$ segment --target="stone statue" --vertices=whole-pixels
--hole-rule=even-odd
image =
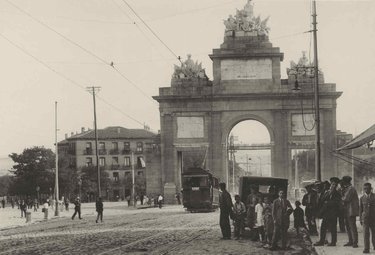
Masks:
[[[181,66],[174,65],[174,69],[173,78],[181,79],[198,78],[206,78],[205,69],[203,68],[201,63],[195,62],[191,59],[191,54],[187,54],[187,60],[181,63]]]
[[[252,0],[248,0],[247,4],[245,5],[244,9],[235,11],[237,12],[234,18],[231,14],[227,20],[224,20],[225,31],[236,31],[253,32],[257,32],[258,35],[268,35],[270,29],[267,24],[269,17],[263,20],[259,17],[254,17]]]

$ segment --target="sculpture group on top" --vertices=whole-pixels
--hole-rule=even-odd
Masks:
[[[306,56],[306,52],[304,51],[303,50],[302,55],[297,64],[293,61],[290,62],[290,68],[287,68],[287,75],[290,76],[290,75],[294,76],[298,78],[313,78],[314,76],[314,67],[313,63],[309,62],[308,58]],[[319,76],[323,74],[321,70],[319,68]]]
[[[191,59],[191,55],[189,54],[187,55],[188,59],[180,64],[182,65],[180,66],[174,65],[174,69],[173,78],[180,79],[201,78],[207,78],[206,74],[205,73],[205,69],[203,68],[201,63],[195,62]]]
[[[227,20],[224,20],[224,24],[226,28],[225,32],[232,31],[257,32],[258,35],[268,35],[270,29],[267,24],[269,17],[263,20],[259,16],[255,17],[253,13],[253,4],[250,2],[253,0],[248,0],[248,1],[243,10],[238,10],[234,18],[231,14]]]

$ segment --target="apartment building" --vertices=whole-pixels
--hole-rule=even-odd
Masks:
[[[102,195],[111,200],[118,198],[124,198],[131,194],[131,185],[133,166],[136,181],[141,187],[139,193],[150,194],[156,194],[161,192],[161,186],[160,147],[160,136],[145,129],[128,129],[123,127],[115,126],[102,129],[98,129],[98,145],[99,163],[101,170],[106,171],[111,181],[111,185],[107,187],[102,187]],[[71,168],[78,170],[85,166],[96,166],[95,130],[86,130],[82,128],[80,133],[72,133],[70,137],[66,135],[65,139],[59,143],[59,154],[67,159]]]

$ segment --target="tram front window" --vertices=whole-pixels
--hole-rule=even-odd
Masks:
[[[183,180],[183,186],[184,188],[195,187],[204,187],[208,186],[208,181],[207,177],[184,177]]]

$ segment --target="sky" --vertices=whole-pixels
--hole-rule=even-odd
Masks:
[[[64,133],[79,132],[82,127],[93,128],[93,107],[92,96],[85,87],[99,86],[97,105],[98,129],[110,126],[121,126],[129,128],[141,128],[147,123],[155,133],[160,128],[158,104],[151,97],[158,94],[159,87],[169,87],[174,64],[178,64],[177,55],[185,60],[187,54],[192,54],[192,59],[202,63],[208,76],[212,79],[212,62],[208,55],[223,42],[224,30],[223,20],[244,6],[248,0],[81,0],[0,0],[0,160],[0,169],[4,169],[4,159],[12,152],[21,153],[25,147],[42,146],[53,149],[55,137],[55,101],[58,101],[58,140],[64,139]],[[337,102],[337,128],[356,135],[375,123],[372,111],[375,107],[374,95],[375,67],[375,1],[317,1],[318,21],[318,48],[319,66],[324,73],[326,82],[337,84],[337,90],[344,92]],[[282,77],[286,79],[286,70],[292,60],[296,62],[305,50],[312,58],[311,37],[309,33],[311,21],[310,0],[254,0],[254,13],[264,18],[269,17],[270,41],[284,53],[284,60],[281,67]],[[157,37],[140,21],[139,16],[153,30]],[[127,4],[135,10],[139,17],[134,14]]]

